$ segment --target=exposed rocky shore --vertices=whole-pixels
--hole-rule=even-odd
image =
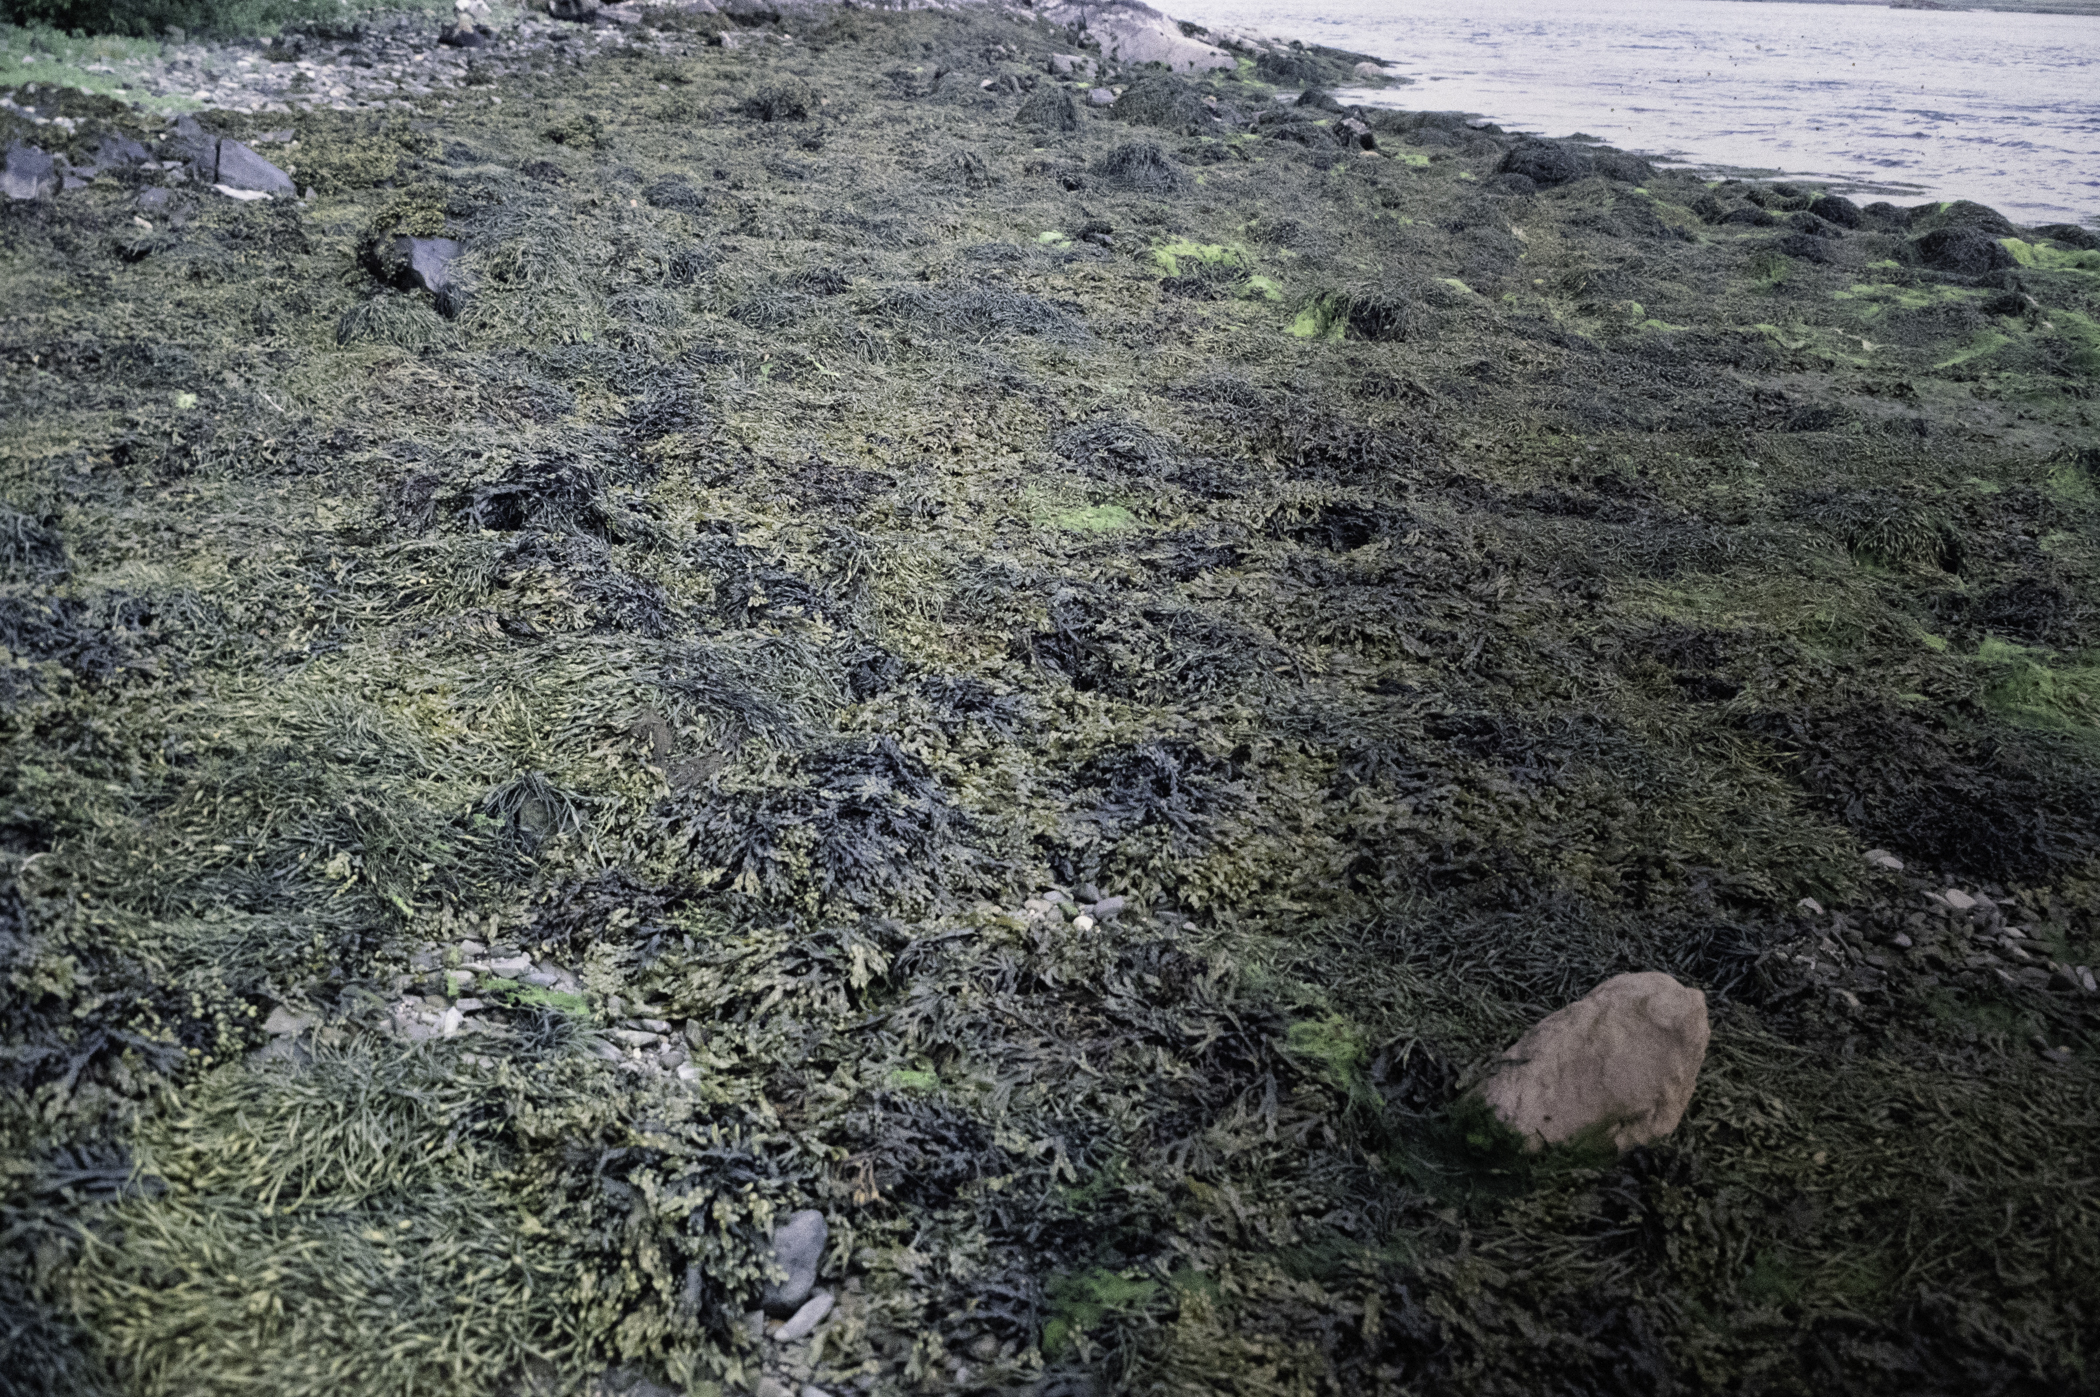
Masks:
[[[1805,185],[1704,181],[1583,140],[1539,141],[1454,113],[1350,106],[1333,93],[1383,78],[1379,59],[1102,11],[597,7],[572,19],[415,16],[251,46],[182,44],[136,84],[206,104],[180,119],[27,81],[6,89],[0,503],[0,1311],[0,1392],[686,1394],[1539,1392],[1604,1393],[2063,1393],[2091,1383],[2100,955],[2100,239],[1968,204],[1860,204]]]

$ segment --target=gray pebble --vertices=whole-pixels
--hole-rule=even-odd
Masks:
[[[762,1308],[775,1316],[792,1315],[801,1307],[814,1287],[818,1269],[828,1238],[828,1225],[821,1211],[810,1209],[796,1212],[776,1230],[773,1240],[774,1260],[788,1273],[784,1283],[767,1287],[762,1300]]]
[[[828,1291],[819,1291],[810,1297],[772,1337],[779,1343],[792,1343],[807,1337],[830,1312],[834,1304],[834,1298]]]

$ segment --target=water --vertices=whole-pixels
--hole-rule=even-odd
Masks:
[[[1896,10],[1870,5],[1656,0],[1407,0],[1158,0],[1176,17],[1374,54],[1400,64],[1415,86],[1347,94],[1346,101],[1474,112],[1509,129],[1561,136],[1581,131],[1626,149],[1703,167],[1833,180],[1846,191],[1905,202],[1964,197],[1994,206],[2020,222],[2100,221],[2100,18],[2016,13]]]

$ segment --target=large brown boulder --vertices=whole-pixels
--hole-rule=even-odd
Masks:
[[[1675,1129],[1689,1103],[1710,1036],[1704,994],[1659,971],[1618,975],[1603,982],[1583,998],[1544,1018],[1502,1055],[1482,1089],[1483,1098],[1500,1119],[1523,1136],[1528,1150],[1561,1143],[1600,1127],[1611,1144],[1621,1151],[1665,1137]]]

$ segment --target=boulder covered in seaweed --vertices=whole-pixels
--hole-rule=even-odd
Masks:
[[[1017,116],[1018,124],[1041,131],[1063,133],[1078,129],[1080,119],[1076,104],[1070,92],[1062,87],[1046,84],[1039,87],[1022,102]]]
[[[1614,975],[1581,999],[1544,1018],[1502,1055],[1481,1091],[1486,1104],[1533,1149],[1597,1135],[1621,1151],[1658,1140],[1675,1130],[1691,1098],[1710,1035],[1704,994],[1661,972]]]

